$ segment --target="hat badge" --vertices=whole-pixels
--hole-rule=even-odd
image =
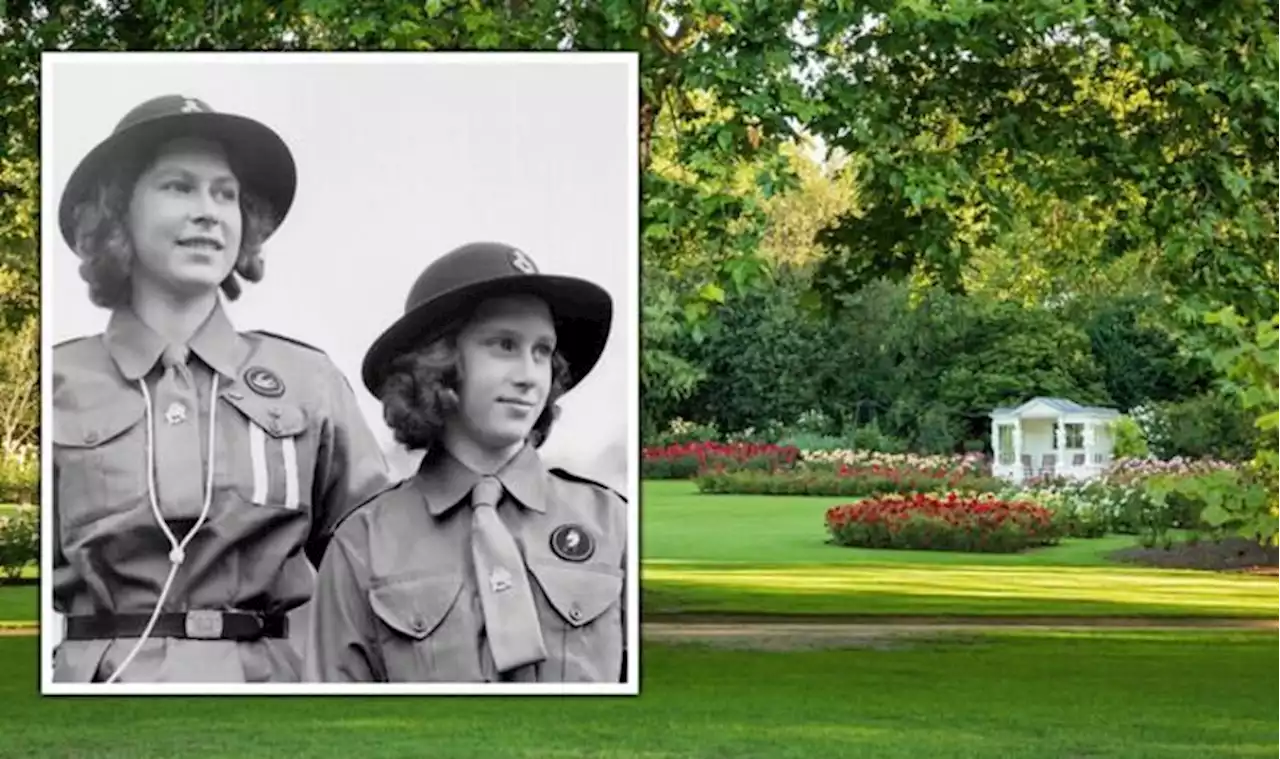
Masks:
[[[186,98],[181,109],[181,113],[198,113],[203,111],[203,109],[199,103],[199,102],[191,98]]]
[[[517,270],[527,275],[531,275],[537,273],[537,268],[530,257],[519,249],[513,249],[510,254],[511,262],[512,266]]]

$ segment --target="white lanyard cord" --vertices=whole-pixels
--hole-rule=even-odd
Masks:
[[[107,680],[108,684],[115,682],[132,661],[149,638],[166,601],[178,569],[185,560],[185,549],[207,518],[211,503],[215,468],[216,414],[218,395],[218,375],[214,372],[210,395],[208,454],[208,474],[203,505],[199,518],[184,538],[179,542],[172,532],[161,514],[156,494],[155,473],[154,420],[151,397],[144,378],[138,380],[145,402],[147,429],[147,469],[148,493],[153,514],[171,547],[169,555],[170,565],[169,573],[148,624],[128,655]]]

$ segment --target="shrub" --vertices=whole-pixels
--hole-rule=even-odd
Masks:
[[[851,447],[856,450],[862,450],[890,454],[903,454],[907,452],[908,446],[906,441],[881,432],[878,422],[873,421],[865,425],[853,427],[847,431],[845,437],[849,442]]]
[[[1150,453],[1149,445],[1145,434],[1141,426],[1131,416],[1121,416],[1111,424],[1111,432],[1113,439],[1113,455],[1118,458],[1146,458]]]
[[[1034,546],[1053,544],[1058,538],[1051,512],[1041,506],[1025,501],[1004,501],[990,495],[976,496],[961,495],[953,492],[944,496],[920,494],[908,497],[893,495],[833,507],[826,512],[826,527],[833,541],[839,545],[872,548],[1012,553]]]
[[[1005,500],[1033,502],[1046,508],[1053,513],[1054,522],[1062,536],[1089,539],[1102,537],[1109,532],[1116,532],[1117,518],[1124,510],[1128,501],[1130,488],[1093,481],[1045,485],[1029,489],[1012,488],[1001,493],[1000,497]]]
[[[960,471],[909,469],[898,469],[890,467],[850,467],[846,465],[807,465],[789,470],[757,471],[706,469],[698,478],[698,487],[703,493],[734,494],[851,496],[857,497],[956,490],[979,492],[995,492],[1004,485],[1001,481],[982,475]]]
[[[1147,437],[1153,452],[1163,458],[1203,458],[1212,456],[1234,461],[1248,460],[1252,456],[1257,433],[1253,418],[1236,400],[1217,393],[1208,393],[1176,402],[1155,404],[1146,416]]]
[[[1248,477],[1234,464],[1210,458],[1190,459],[1176,457],[1168,460],[1146,459],[1126,459],[1115,462],[1104,475],[1104,482],[1126,488],[1129,494],[1127,501],[1116,516],[1114,531],[1131,534],[1151,533],[1157,542],[1171,529],[1207,530],[1215,532],[1230,520],[1216,522],[1203,519],[1206,509],[1215,499],[1215,488],[1247,494]]]
[[[39,561],[39,549],[38,509],[34,506],[20,506],[12,513],[0,517],[0,581],[17,579],[27,565]]]
[[[688,421],[677,417],[669,422],[667,429],[652,439],[645,442],[646,447],[664,448],[674,445],[694,443],[703,441],[720,439],[720,434],[715,424],[704,424]]]
[[[0,453],[0,503],[34,504],[39,502],[39,484],[40,480],[39,453],[36,446],[24,446]]]

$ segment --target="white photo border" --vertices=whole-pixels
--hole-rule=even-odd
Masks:
[[[40,693],[45,696],[254,696],[277,695],[285,696],[540,695],[558,696],[639,695],[641,658],[639,540],[640,480],[639,399],[640,339],[639,161],[638,146],[639,53],[629,52],[203,52],[161,52],[47,52],[41,55],[41,125],[52,124],[52,104],[56,91],[56,66],[154,62],[160,66],[180,56],[184,63],[205,62],[212,64],[260,62],[275,65],[347,64],[368,65],[419,63],[426,65],[518,65],[524,63],[572,65],[611,63],[624,64],[629,94],[626,136],[628,167],[627,291],[632,304],[624,318],[628,344],[627,464],[628,514],[626,597],[626,683],[410,683],[343,684],[339,683],[194,683],[190,684],[60,683],[52,681],[54,643],[43,622],[54,616],[52,592],[52,436],[41,434],[40,577]],[[57,193],[53,191],[52,130],[41,126],[41,367],[52,367],[52,300],[56,288],[44,286],[52,270],[49,262],[62,243],[57,233]],[[41,429],[51,424],[52,373],[41,370]]]

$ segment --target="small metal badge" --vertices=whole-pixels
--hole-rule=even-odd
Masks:
[[[203,112],[203,109],[198,101],[187,97],[184,102],[181,112],[184,113],[196,113]]]
[[[165,413],[166,422],[171,425],[176,425],[182,423],[186,418],[186,409],[182,403],[175,401],[168,408]]]
[[[558,527],[551,535],[550,544],[552,551],[563,560],[574,562],[584,562],[593,555],[595,548],[595,543],[590,533],[579,525],[569,524]]]
[[[261,367],[251,367],[245,371],[243,378],[247,386],[261,396],[274,398],[282,396],[286,388],[280,377],[268,369]]]
[[[490,584],[493,592],[501,592],[510,588],[512,584],[512,577],[508,571],[501,567],[497,567],[490,573]]]
[[[530,257],[518,248],[511,251],[511,263],[514,268],[527,275],[531,275],[537,273],[537,268]]]

